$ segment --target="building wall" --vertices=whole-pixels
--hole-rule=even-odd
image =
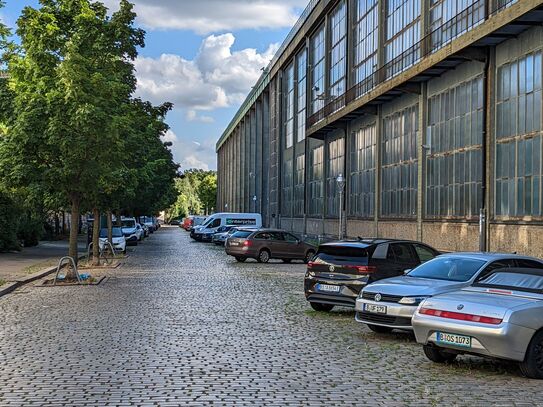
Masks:
[[[543,255],[543,242],[535,237],[543,232],[542,97],[541,92],[543,28],[534,26],[508,41],[471,50],[464,61],[436,77],[403,86],[401,80],[408,70],[430,58],[420,56],[430,48],[434,53],[445,47],[452,49],[461,41],[468,45],[470,34],[459,8],[466,7],[475,20],[484,13],[484,2],[437,1],[430,6],[425,0],[407,0],[395,11],[386,0],[365,1],[323,1],[320,18],[311,17],[312,27],[301,27],[306,37],[290,47],[290,56],[281,56],[281,67],[271,79],[267,89],[232,134],[218,149],[219,175],[218,208],[253,210],[252,196],[258,196],[257,209],[263,213],[266,225],[288,229],[301,234],[338,236],[339,193],[335,179],[341,173],[347,181],[341,209],[347,218],[343,230],[348,237],[373,236],[421,240],[442,250],[478,250],[480,246],[479,217],[481,208],[485,208],[488,221],[483,227],[488,249]],[[339,117],[347,98],[368,95],[381,81],[398,84],[399,91],[386,101],[368,104],[356,118],[338,120],[327,125],[328,130],[313,134],[312,129],[322,125],[312,120],[326,109],[323,120]],[[512,2],[500,13],[514,13],[518,7],[538,6],[541,2],[527,0],[523,4]],[[482,22],[471,29],[483,30],[491,22]],[[240,134],[244,134],[240,148],[235,147]]]

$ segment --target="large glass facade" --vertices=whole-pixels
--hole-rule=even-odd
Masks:
[[[311,112],[314,113],[321,109],[324,105],[325,83],[325,44],[325,30],[323,25],[314,35],[311,39],[310,43],[311,73]]]
[[[375,191],[375,168],[376,164],[375,160],[376,142],[376,125],[372,124],[361,128],[352,134],[350,150],[350,172],[349,211],[350,215],[360,217],[373,217],[374,213]]]
[[[283,164],[282,189],[282,207],[281,214],[284,216],[291,216],[293,211],[293,159],[286,159]]]
[[[340,138],[328,143],[328,152],[326,173],[327,183],[327,202],[326,211],[328,216],[339,216],[339,190],[337,184],[337,177],[341,174],[345,176],[344,166],[345,144],[344,138]]]
[[[287,148],[292,147],[293,143],[294,135],[294,112],[295,108],[294,103],[294,64],[292,64],[285,70],[284,83],[284,108],[285,114],[284,118],[285,146]]]
[[[354,24],[353,28],[354,42],[353,75],[353,83],[356,84],[361,82],[368,77],[373,74],[377,66],[378,28],[379,9],[377,0],[355,0],[354,5]]]
[[[485,2],[476,0],[431,0],[430,9],[430,27],[432,48],[437,48],[449,42],[475,25],[484,19]],[[469,18],[457,18],[464,10],[467,15],[469,14]]]
[[[297,115],[297,141],[299,142],[305,139],[306,129],[306,118],[307,96],[307,52],[305,49],[296,56],[297,69],[297,103],[296,107]]]
[[[381,208],[381,214],[386,217],[398,217],[407,218],[416,216],[417,206],[417,175],[418,171],[416,142],[418,130],[418,105],[414,105],[385,117],[383,121],[382,147]]]
[[[496,142],[496,191],[495,199],[497,216],[504,217],[518,217],[529,216],[540,217],[542,213],[541,192],[542,166],[541,167],[542,147],[542,52],[538,51],[524,56],[516,60],[499,67],[497,71]]]
[[[385,49],[385,64],[394,61],[387,70],[387,76],[392,76],[408,68],[416,62],[420,54],[420,50],[411,50],[409,49],[420,41],[420,0],[385,0],[386,4]]]
[[[308,214],[310,216],[321,216],[322,214],[324,194],[323,180],[324,170],[324,146],[320,146],[311,150],[310,159],[309,180],[308,187],[309,191]]]
[[[294,191],[294,197],[295,201],[294,206],[294,216],[301,216],[304,214],[305,190],[305,154],[301,154],[296,157],[296,167]]]
[[[477,77],[431,97],[428,103],[428,115],[427,144],[430,148],[427,157],[426,186],[426,217],[446,217],[473,218],[478,216],[482,201],[482,169],[483,111],[483,77]]]
[[[330,59],[329,88],[329,94],[331,98],[337,97],[343,94],[346,90],[346,44],[347,46],[346,33],[347,22],[346,15],[346,4],[344,0],[337,5],[330,17],[330,37],[331,43],[329,61]]]

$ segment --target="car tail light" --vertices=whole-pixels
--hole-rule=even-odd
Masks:
[[[310,269],[314,267],[316,263],[312,261],[309,261],[307,264],[307,268]]]
[[[251,246],[251,241],[247,240],[246,240],[243,242],[243,246],[247,247]]]
[[[357,273],[362,274],[368,274],[373,273],[377,271],[377,268],[374,266],[345,266],[345,268],[355,269]]]
[[[421,308],[419,311],[421,314],[434,316],[448,319],[463,320],[463,321],[478,322],[486,324],[499,325],[502,321],[502,319],[483,316],[477,315],[446,311],[439,310],[427,308]]]

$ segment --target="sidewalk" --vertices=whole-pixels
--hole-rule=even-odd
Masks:
[[[60,241],[45,241],[34,247],[24,248],[19,252],[7,253],[0,253],[0,291],[6,288],[11,283],[22,281],[33,277],[33,275],[46,269],[50,269],[56,266],[61,257],[68,255],[68,240]],[[79,255],[86,254],[86,235],[80,235],[78,241],[78,249]]]

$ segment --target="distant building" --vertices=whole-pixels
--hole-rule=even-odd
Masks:
[[[516,251],[543,256],[542,73],[543,33],[543,0],[312,0],[217,144],[219,179],[218,207],[233,211],[261,211],[267,224],[311,235],[338,235],[339,199],[337,177],[341,174],[347,178],[343,206],[346,221],[344,227],[347,236],[383,236],[422,240],[444,250],[467,250]],[[486,215],[480,223],[480,212]]]

